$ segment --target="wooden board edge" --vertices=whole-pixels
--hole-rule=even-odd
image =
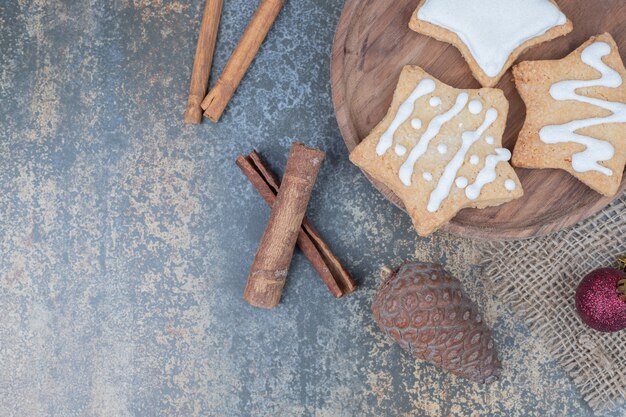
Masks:
[[[458,223],[453,220],[439,229],[443,232],[452,234],[456,236],[481,240],[508,241],[529,239],[545,236],[570,227],[594,215],[620,197],[626,190],[626,176],[624,176],[619,190],[615,196],[601,198],[594,205],[582,207],[564,217],[559,217],[547,223],[532,227],[508,229],[487,228]],[[344,74],[344,66],[346,55],[346,42],[350,32],[351,22],[357,9],[358,1],[346,0],[336,28],[331,51],[331,94],[338,126],[344,142],[349,152],[350,152],[359,144],[358,134],[350,122],[350,117],[345,100],[346,96]],[[377,191],[397,207],[406,212],[405,208],[399,198],[387,187],[374,180],[362,171]]]

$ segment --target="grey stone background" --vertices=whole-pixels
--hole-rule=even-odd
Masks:
[[[0,2],[0,416],[587,416],[591,414],[564,374],[507,308],[491,297],[480,274],[480,244],[440,233],[429,239],[417,238],[407,217],[380,196],[349,161],[335,121],[330,95],[329,60],[332,37],[343,3],[339,0],[289,0],[220,123],[186,126],[181,123],[203,2],[166,0],[65,1],[21,0]],[[505,367],[503,380],[485,389],[411,359],[377,331],[369,310],[380,266],[413,258],[442,262],[464,282],[470,295],[479,301],[493,330]],[[270,211],[233,164],[237,155],[257,148],[279,173],[284,166],[290,143],[296,138],[328,152],[307,213],[361,285],[357,292],[341,300],[333,299],[301,253],[295,255],[281,305],[271,312],[250,308],[242,299],[247,272]],[[225,0],[213,73],[215,80],[258,4],[255,0]]]

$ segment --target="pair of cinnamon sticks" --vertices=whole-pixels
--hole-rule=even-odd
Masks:
[[[324,154],[321,150],[305,147],[302,143],[297,142],[292,145],[283,179],[281,184],[255,151],[246,157],[240,155],[237,159],[236,163],[272,210],[270,218],[254,259],[243,298],[255,307],[272,308],[276,306],[280,299],[295,246],[297,244],[316,270],[333,295],[338,298],[355,290],[356,284],[305,216],[306,209]]]
[[[203,110],[205,116],[214,122],[218,121],[248,69],[284,4],[284,0],[262,0],[222,73],[219,80],[210,92],[206,94],[208,86],[222,8],[223,0],[206,0],[196,51],[192,73],[187,106],[184,116],[184,123],[197,124],[201,122]]]

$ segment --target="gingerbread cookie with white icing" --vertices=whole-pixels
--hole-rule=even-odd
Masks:
[[[572,24],[559,9],[553,0],[421,0],[409,23],[410,28],[417,32],[454,45],[462,54],[469,65],[474,76],[482,86],[493,87],[523,51],[533,46],[569,33],[573,28]]]
[[[500,145],[507,117],[508,103],[501,90],[488,88],[473,90],[456,89],[437,80],[418,66],[405,66],[402,72],[388,114],[350,154],[350,160],[374,178],[389,187],[403,202],[419,234],[425,236],[433,232],[449,221],[463,208],[493,206],[502,204],[522,196],[523,192],[519,179],[508,161],[512,154]]]
[[[609,33],[591,38],[564,59],[549,61],[526,61],[515,66],[513,72],[516,86],[527,108],[527,116],[514,150],[513,161],[514,166],[528,168],[555,168],[565,170],[596,191],[607,196],[614,196],[619,189],[626,161],[626,71],[615,42]]]

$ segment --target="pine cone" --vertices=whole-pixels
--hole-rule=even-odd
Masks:
[[[442,266],[435,264],[408,263],[404,265],[395,273],[390,273],[375,296],[372,308],[374,317],[382,331],[391,337],[405,350],[419,359],[428,361],[440,367],[479,383],[491,383],[498,379],[501,371],[501,365],[491,337],[491,331],[483,322],[475,304],[463,293],[460,282],[445,271]]]

